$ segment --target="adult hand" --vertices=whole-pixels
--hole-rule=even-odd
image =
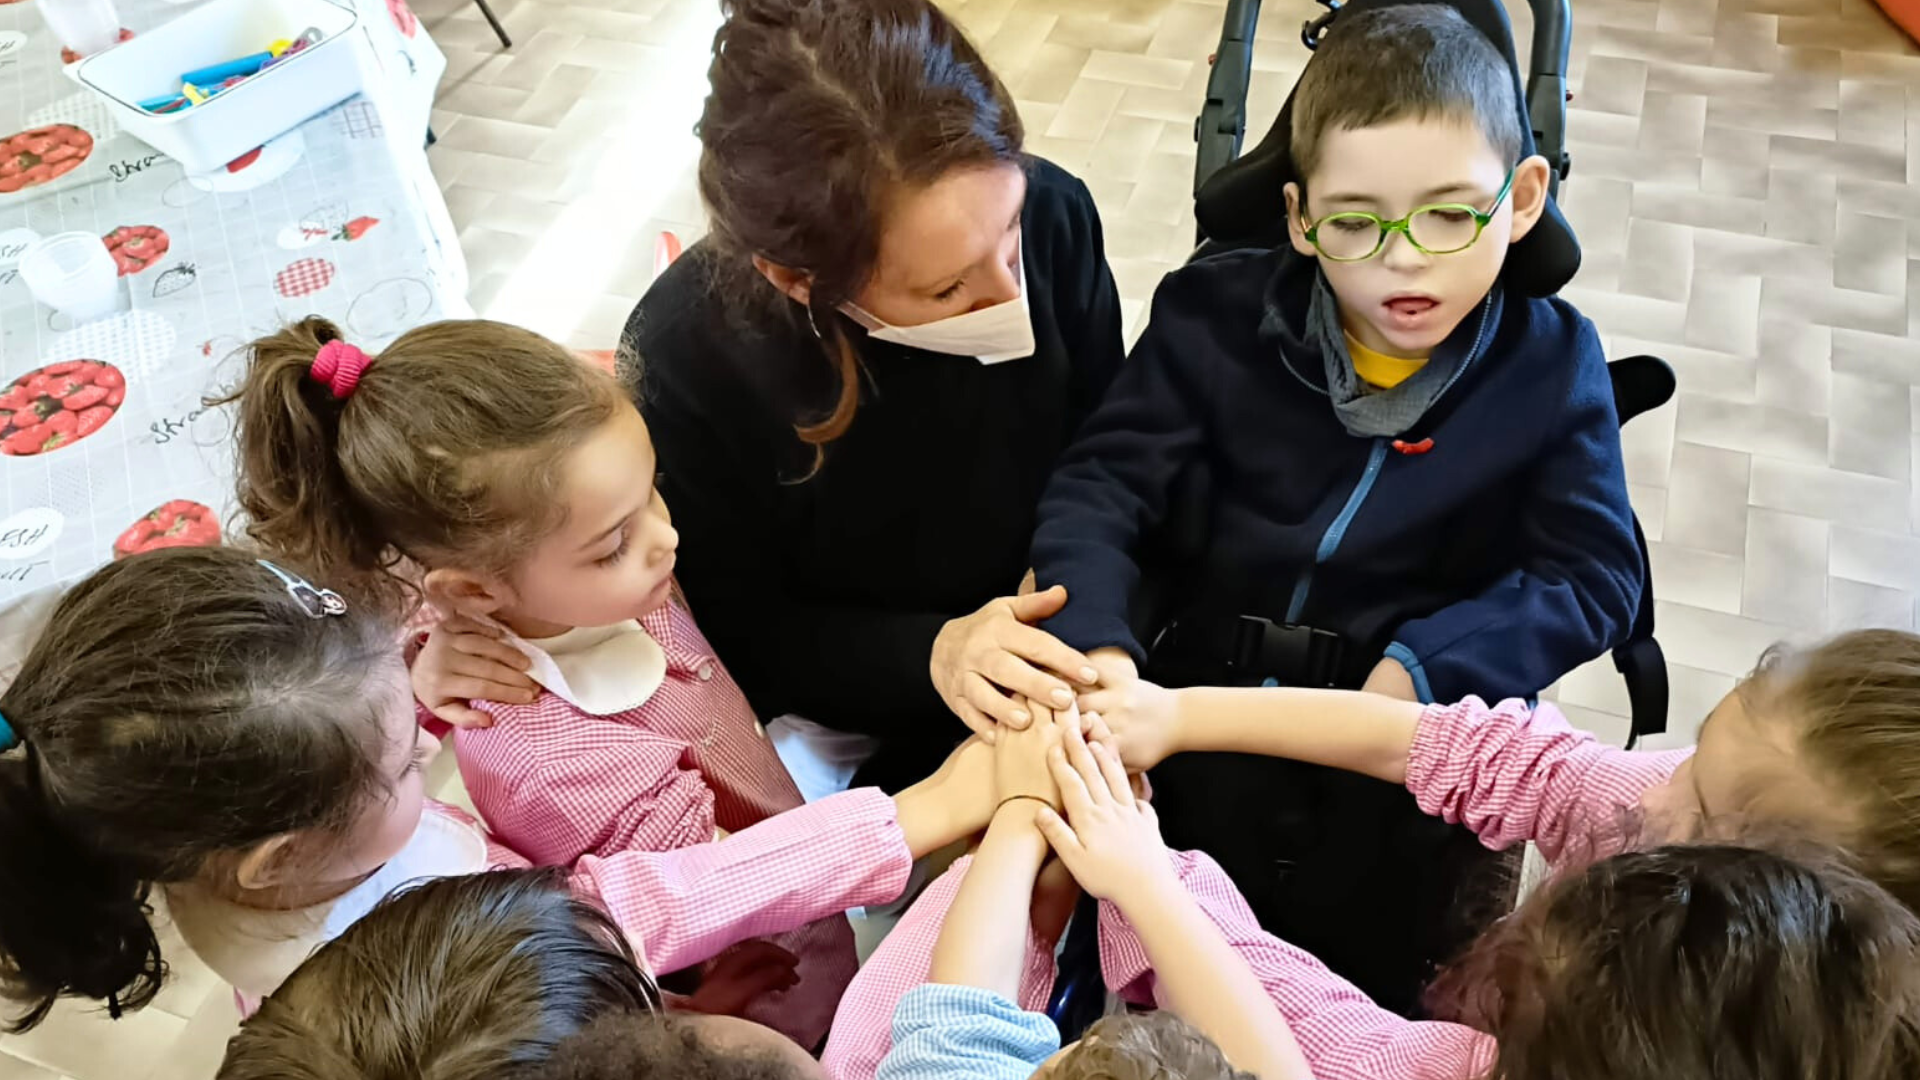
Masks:
[[[1071,709],[1057,718],[1052,710],[1028,703],[1035,715],[1034,722],[1022,729],[1007,728],[1001,732],[994,745],[996,805],[1003,805],[1009,800],[1024,796],[1040,800],[1049,807],[1057,808],[1061,805],[1059,791],[1049,759],[1049,752],[1060,748],[1063,730],[1071,725],[1077,733],[1081,721],[1079,715]]]
[[[467,704],[476,699],[512,704],[529,704],[538,696],[539,686],[525,673],[530,664],[527,657],[501,640],[501,629],[455,614],[434,627],[413,663],[410,674],[413,691],[419,702],[440,719],[459,728],[490,728],[492,716]]]
[[[1064,588],[1056,586],[1042,592],[991,601],[976,612],[948,622],[936,637],[929,665],[933,683],[947,704],[974,732],[991,741],[998,726],[1025,728],[1034,717],[1019,697],[1060,709],[1073,704],[1074,689],[1067,679],[1092,685],[1099,675],[1087,658],[1031,624],[1050,617],[1062,609],[1067,599]]]
[[[1417,703],[1419,698],[1410,674],[1397,660],[1384,658],[1374,667],[1362,688],[1363,691]]]
[[[711,962],[703,973],[699,987],[682,1005],[685,1010],[711,1015],[739,1016],[765,994],[789,989],[799,982],[797,955],[764,940],[749,940],[739,944]]]
[[[1178,883],[1151,805],[1137,798],[1118,755],[1101,743],[1087,743],[1077,725],[1061,725],[1061,747],[1050,750],[1050,763],[1065,806],[1065,817],[1042,809],[1035,822],[1058,856],[1088,893],[1126,907],[1129,899]]]

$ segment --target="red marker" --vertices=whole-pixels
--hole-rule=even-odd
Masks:
[[[1432,450],[1434,446],[1434,440],[1429,437],[1411,443],[1397,439],[1391,443],[1392,449],[1404,455],[1422,455]]]

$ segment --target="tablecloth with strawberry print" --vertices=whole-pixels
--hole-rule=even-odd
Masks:
[[[356,343],[375,351],[410,326],[464,313],[465,265],[415,133],[397,133],[389,119],[409,112],[382,109],[365,97],[352,99],[213,173],[197,176],[118,129],[103,106],[61,72],[60,48],[30,0],[0,0],[0,498],[0,667],[19,643],[5,609],[70,583],[107,560],[163,546],[216,542],[232,508],[232,417],[202,400],[233,383],[245,365],[242,345],[290,319],[317,313],[338,322]],[[115,316],[78,326],[33,299],[15,269],[20,252],[34,237],[74,231],[99,235],[120,272],[121,306]],[[353,6],[398,43],[425,35],[401,0],[362,0]],[[194,0],[117,0],[120,15],[136,36],[186,9]]]

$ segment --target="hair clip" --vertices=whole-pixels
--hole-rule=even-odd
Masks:
[[[21,741],[18,735],[3,715],[0,715],[0,755],[17,748]]]
[[[346,602],[339,594],[329,589],[318,588],[298,576],[264,559],[255,560],[285,583],[289,594],[296,600],[310,618],[318,619],[346,614],[348,608]]]

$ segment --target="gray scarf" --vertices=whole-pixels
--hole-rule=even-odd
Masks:
[[[1320,350],[1323,359],[1327,389],[1335,411],[1344,428],[1355,437],[1397,437],[1412,428],[1483,350],[1497,307],[1497,287],[1468,322],[1478,321],[1471,340],[1459,341],[1459,327],[1418,372],[1390,389],[1372,389],[1358,375],[1350,355],[1336,299],[1324,275],[1316,273],[1306,318],[1306,339]]]

